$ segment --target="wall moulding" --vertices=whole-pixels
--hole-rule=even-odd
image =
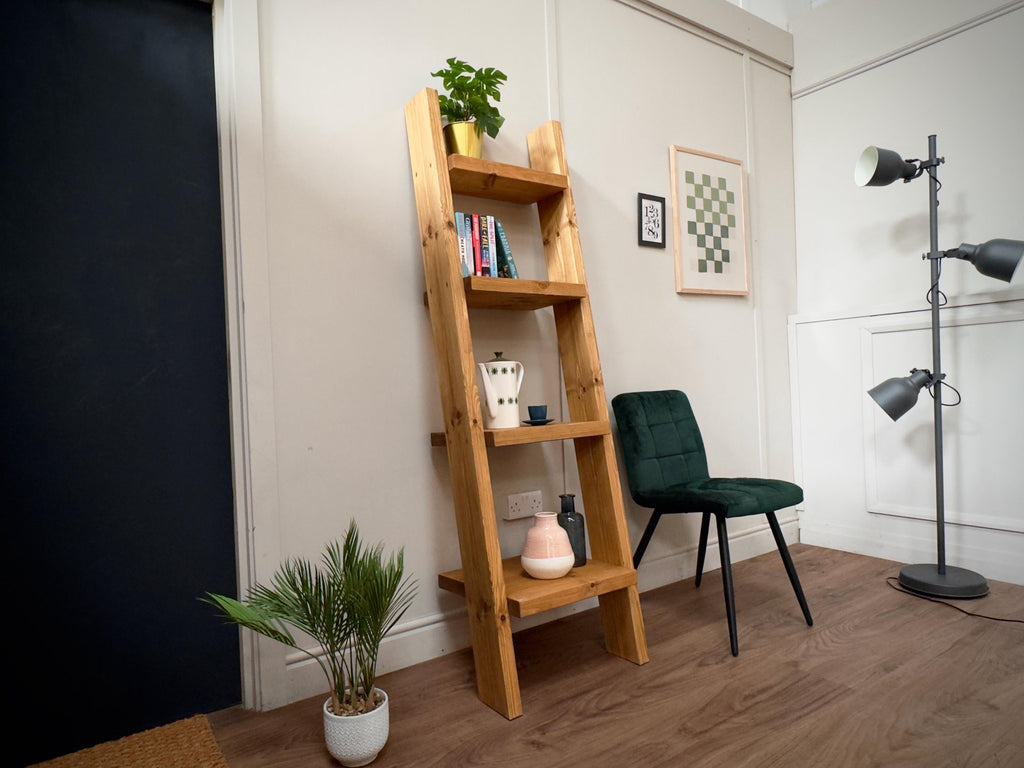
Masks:
[[[760,63],[788,75],[794,64],[792,35],[762,19],[733,5],[705,0],[662,0],[656,3],[645,0],[616,0],[622,4],[734,51],[749,55]]]
[[[980,307],[943,317],[943,369],[947,381],[963,392],[962,405],[944,411],[944,473],[946,522],[951,526],[965,526],[1024,534],[1024,522],[1019,513],[1020,498],[1024,497],[1024,480],[1018,467],[1024,419],[1016,405],[1024,361],[1007,351],[1024,349],[1024,305],[1018,303],[1004,307]],[[866,396],[863,401],[865,492],[867,513],[923,520],[935,520],[932,403],[922,401],[898,422],[893,422]],[[866,390],[889,376],[904,376],[911,367],[930,368],[930,322],[921,314],[870,320],[861,329],[862,388]],[[947,387],[943,387],[944,401],[956,395]]]
[[[935,44],[985,23],[992,21],[1012,12],[1024,9],[1024,0],[1014,1],[967,19],[959,23],[925,36],[906,45],[804,86],[795,88],[792,95],[793,101],[882,66]]]
[[[901,303],[882,306],[856,308],[841,312],[812,312],[790,315],[789,322],[790,327],[808,324],[883,317],[904,314],[925,312],[929,309],[916,302],[912,305]],[[947,313],[953,309],[970,307],[1007,305],[1012,307],[1012,303],[1024,301],[1024,287],[1011,287],[982,293],[955,295],[948,296],[948,301],[943,307],[943,312]]]
[[[260,578],[260,564],[277,561],[277,541],[255,532],[278,529],[277,465],[270,324],[270,295],[264,176],[262,106],[259,73],[259,22],[257,5],[236,0],[213,0],[213,40],[219,137],[221,149],[221,178],[226,317],[228,347],[237,566],[239,588],[242,593]],[[284,702],[264,693],[280,686],[282,649],[246,631],[241,636],[242,704],[249,709],[265,709]]]

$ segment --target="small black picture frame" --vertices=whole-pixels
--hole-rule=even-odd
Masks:
[[[637,233],[639,246],[665,249],[666,245],[665,232],[665,198],[658,196],[641,193],[637,193]]]

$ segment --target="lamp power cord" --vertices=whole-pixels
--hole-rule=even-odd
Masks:
[[[936,390],[938,390],[940,385],[952,390],[955,393],[957,398],[955,402],[948,403],[940,401],[940,404],[945,407],[954,407],[960,404],[962,400],[961,393],[953,385],[940,381],[936,381],[933,385],[929,387],[929,393],[934,400],[936,396]],[[939,396],[941,399],[941,392]]]
[[[899,592],[932,602],[947,606],[961,612],[968,616],[1007,623],[1013,623],[1024,624],[1024,620],[1004,617],[997,617],[975,612],[971,612],[944,600],[921,594],[906,589],[899,585],[897,578],[890,576],[885,578],[890,587]]]
[[[936,380],[927,385],[930,396],[934,399],[938,397],[942,406],[947,407],[956,407],[962,402],[962,395],[954,386],[941,380]],[[937,301],[939,307],[945,306],[948,302],[946,295],[938,287],[942,269],[941,256],[937,261],[937,273],[935,281],[926,293],[926,301],[930,306]],[[941,386],[949,387],[955,393],[957,398],[955,402],[947,403],[941,401]],[[932,169],[928,168],[928,173],[932,176]],[[930,258],[927,254],[923,258]]]

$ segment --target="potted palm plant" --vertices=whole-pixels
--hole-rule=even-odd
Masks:
[[[392,629],[412,603],[416,589],[415,581],[404,576],[404,550],[385,558],[382,544],[365,548],[353,520],[342,543],[332,542],[323,551],[320,567],[303,558],[288,558],[276,572],[269,586],[255,585],[244,602],[210,592],[203,600],[215,606],[228,621],[306,653],[320,665],[330,686],[330,695],[323,707],[326,745],[332,756],[345,766],[361,766],[373,761],[388,739],[389,715],[387,694],[375,686],[378,653],[383,638]],[[319,649],[308,650],[297,642],[292,630],[300,630],[318,643]]]
[[[438,98],[440,113],[447,121],[444,130],[445,138],[449,154],[464,154],[479,158],[482,152],[482,135],[486,132],[491,138],[495,138],[504,120],[491,100],[500,101],[500,88],[507,79],[505,73],[493,68],[476,69],[464,61],[453,57],[446,60],[447,67],[430,74],[435,77],[440,77],[448,95],[440,94]]]

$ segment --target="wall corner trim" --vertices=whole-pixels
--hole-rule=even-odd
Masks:
[[[766,60],[787,72],[794,67],[793,39],[790,33],[732,4],[710,0],[618,0],[622,4],[661,19],[675,23],[716,42],[726,42]]]
[[[792,95],[793,101],[885,65],[891,62],[940,42],[961,33],[1015,11],[1024,9],[1024,0],[1015,0],[1007,4],[970,18],[950,27],[941,30],[894,50],[794,90]]]

